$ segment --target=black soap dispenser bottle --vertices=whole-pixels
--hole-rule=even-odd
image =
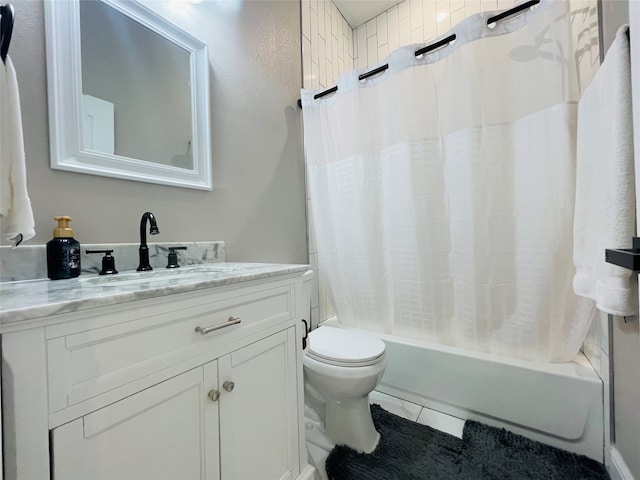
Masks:
[[[53,218],[58,222],[58,226],[53,230],[54,238],[47,243],[47,268],[48,278],[52,280],[66,279],[78,277],[81,269],[80,260],[80,243],[73,238],[73,231],[69,226],[69,222],[73,219],[68,216],[58,216]]]

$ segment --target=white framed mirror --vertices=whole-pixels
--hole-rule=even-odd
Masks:
[[[212,190],[210,134],[208,56],[206,45],[137,1],[131,0],[58,0],[44,2],[45,11],[51,164],[53,169],[203,190]]]

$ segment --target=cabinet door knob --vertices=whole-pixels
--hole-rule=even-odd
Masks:
[[[215,402],[216,401],[219,399],[220,393],[218,390],[213,389],[208,392],[208,396],[210,399],[210,400]]]
[[[231,392],[234,388],[235,386],[234,382],[230,381],[226,381],[223,383],[223,387],[227,392]]]

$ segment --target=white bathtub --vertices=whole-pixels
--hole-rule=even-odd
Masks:
[[[419,342],[380,334],[385,343],[388,362],[387,370],[377,390],[431,409],[464,419],[472,419],[491,426],[500,427],[535,440],[586,456],[603,462],[604,436],[603,413],[603,383],[582,353],[571,363],[550,364],[515,360],[438,345]],[[322,324],[341,326],[335,318]]]

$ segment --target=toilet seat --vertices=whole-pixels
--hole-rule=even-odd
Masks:
[[[357,367],[373,365],[380,362],[385,352],[385,344],[378,338],[370,334],[327,326],[323,326],[309,333],[310,345],[307,355],[311,358],[319,362],[331,365],[349,367]]]

